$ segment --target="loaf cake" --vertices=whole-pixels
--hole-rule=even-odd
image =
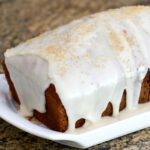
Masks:
[[[52,31],[49,31],[37,37],[23,43],[14,48],[8,49],[5,53],[5,59],[3,63],[4,70],[10,89],[13,98],[20,106],[19,112],[26,117],[34,117],[51,129],[62,132],[76,130],[74,129],[84,126],[87,122],[94,123],[101,121],[101,117],[110,116],[117,117],[120,111],[125,109],[132,110],[142,103],[149,103],[150,99],[150,42],[150,7],[146,6],[131,6],[102,12],[79,19],[58,28]]]

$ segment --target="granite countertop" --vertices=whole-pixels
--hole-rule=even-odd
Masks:
[[[3,59],[3,54],[6,49],[14,46],[32,37],[34,37],[45,31],[49,30],[61,25],[65,24],[74,19],[96,12],[104,10],[110,8],[114,8],[127,5],[142,4],[150,5],[150,0],[23,0],[0,0],[0,61],[4,60]],[[0,150],[33,150],[31,149],[40,150],[55,150],[62,149],[66,150],[73,149],[75,150],[75,148],[71,148],[63,145],[58,144],[54,142],[37,137],[27,133],[13,126],[1,119],[0,120]],[[89,148],[89,150],[110,150],[108,149],[117,150],[150,150],[150,128],[142,130],[119,138]],[[0,72],[3,72],[1,68],[0,67]]]

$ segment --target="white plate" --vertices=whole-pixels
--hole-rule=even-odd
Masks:
[[[88,129],[88,130],[81,129],[79,130],[75,133],[62,133],[54,131],[33,123],[27,120],[18,114],[15,108],[8,91],[8,86],[5,79],[4,75],[0,75],[0,114],[1,118],[2,118],[11,124],[25,131],[37,136],[51,140],[55,141],[62,144],[67,145],[74,147],[81,148],[86,148],[118,137],[147,127],[150,127],[150,103],[148,103],[137,110],[134,111],[135,113],[132,112],[128,117],[123,117],[123,120],[120,114],[118,119],[111,117],[106,117],[104,123],[97,124],[93,127]],[[122,116],[125,116],[126,112],[124,110],[124,115],[122,112]]]

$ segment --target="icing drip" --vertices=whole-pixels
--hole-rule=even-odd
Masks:
[[[150,54],[149,50],[150,36],[150,7],[138,6],[140,7],[127,7],[100,13],[74,21],[53,31],[47,32],[16,47],[9,50],[5,53],[5,61],[21,102],[21,110],[19,111],[25,110],[24,115],[32,115],[32,110],[35,109],[41,112],[45,112],[45,105],[44,92],[52,82],[55,86],[58,94],[66,110],[69,122],[68,130],[74,130],[76,121],[81,118],[85,118],[88,123],[99,122],[102,113],[106,108],[109,102],[111,102],[113,106],[113,116],[117,116],[119,112],[119,107],[124,89],[127,93],[127,109],[132,109],[137,106],[142,82],[150,66]]]
[[[11,76],[11,78],[13,82],[19,98],[21,102],[20,109],[20,113],[23,115],[27,116],[31,116],[32,114],[33,109],[35,109],[42,113],[46,112],[45,107],[45,96],[43,90],[48,88],[50,82],[47,74],[48,70],[48,64],[43,60],[34,56],[16,56],[5,60],[5,62],[7,65],[7,67]],[[42,72],[41,70],[42,67]]]

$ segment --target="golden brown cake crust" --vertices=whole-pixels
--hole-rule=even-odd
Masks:
[[[139,103],[144,103],[150,101],[150,70],[148,70],[147,74],[143,81],[142,88],[141,86],[141,91],[139,101]]]
[[[47,90],[46,88],[45,94],[46,104],[46,111],[45,113],[41,113],[36,110],[34,110],[34,117],[44,124],[49,128],[54,130],[57,131],[63,132],[67,130],[68,126],[68,120],[66,112],[64,106],[63,106],[59,97],[56,91],[55,87],[52,83]],[[150,101],[150,72],[149,70],[143,81],[140,94],[139,103],[144,103]],[[7,80],[10,88],[10,90],[15,101],[20,104],[20,100],[19,99],[16,91],[6,66],[4,62],[2,63],[5,74]],[[106,108],[101,115],[102,116],[111,116],[113,113],[113,105],[109,102]],[[120,103],[119,111],[122,111],[126,106],[126,92],[125,89]],[[81,127],[85,123],[85,119],[84,118],[80,118],[82,119],[77,120],[75,126],[77,128]]]
[[[63,105],[62,104],[59,98],[59,97],[56,92],[55,87],[52,83],[49,87],[50,88],[47,88],[45,92],[46,106],[45,105],[46,109],[46,112],[44,113],[43,114],[35,110],[34,111],[34,115],[37,119],[45,124],[45,125],[54,130],[63,132],[67,129],[68,125],[68,120],[66,112]]]

